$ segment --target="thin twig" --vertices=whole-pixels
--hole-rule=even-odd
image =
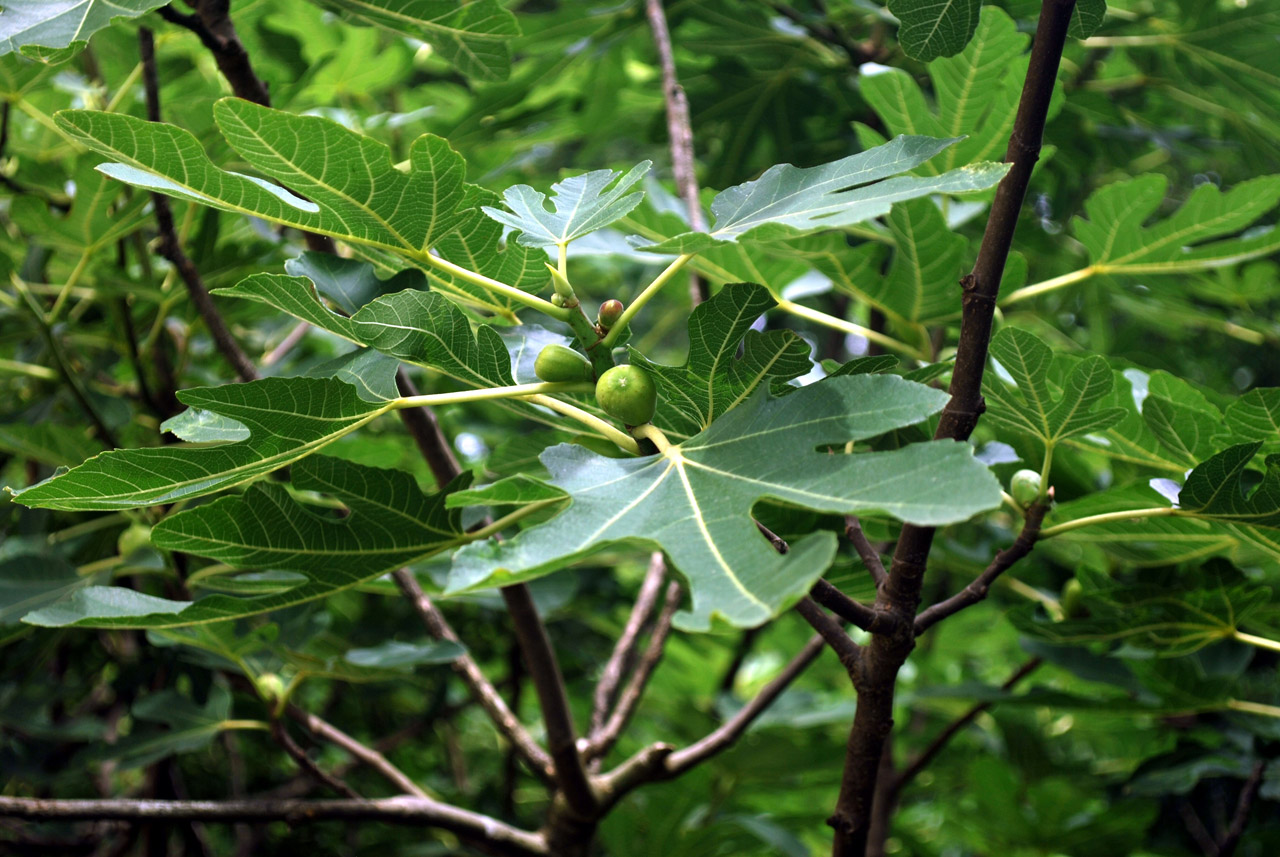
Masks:
[[[452,449],[441,429],[433,410],[423,406],[399,409],[398,413],[406,429],[415,443],[431,471],[438,487],[442,489],[460,473],[461,469]],[[420,394],[402,366],[396,373],[397,388],[403,397],[415,397]]]
[[[857,517],[849,514],[845,519],[846,528],[845,533],[846,537],[854,546],[861,559],[871,575],[877,589],[885,584],[888,578],[881,556],[871,544],[865,534]]]
[[[665,772],[668,777],[674,777],[701,763],[732,745],[741,737],[760,714],[772,704],[818,656],[826,646],[821,635],[812,636],[780,673],[771,681],[749,702],[718,728],[697,742],[672,754],[666,761]]]
[[[666,642],[671,630],[674,615],[681,602],[682,590],[680,583],[673,581],[667,585],[663,607],[656,621],[645,650],[609,718],[584,754],[589,758],[602,758],[608,753],[620,736],[640,703],[647,685],[663,656]]]
[[[453,662],[453,667],[468,687],[476,701],[484,710],[498,730],[517,751],[537,776],[545,782],[552,782],[554,777],[551,757],[533,739],[470,655],[464,654]],[[437,639],[458,642],[459,638],[443,615],[421,588],[411,571],[400,569],[391,576],[426,624],[428,631]]]
[[[268,823],[282,821],[292,824],[335,820],[356,821],[362,820],[440,828],[487,843],[514,857],[548,854],[543,838],[538,834],[523,831],[490,817],[428,799],[405,796],[370,800],[337,799],[333,800],[265,800],[258,798],[222,801],[127,799],[100,799],[64,800],[0,796],[0,816],[40,821],[63,820],[136,820]]]
[[[688,208],[689,226],[692,231],[704,231],[705,222],[699,197],[689,105],[686,93],[679,83],[676,70],[670,34],[662,0],[646,0],[646,12],[657,51],[661,70],[669,140],[675,183]],[[709,297],[709,290],[706,282],[695,272],[690,273],[690,292],[693,305],[697,305]]]
[[[430,796],[410,779],[406,774],[393,764],[378,750],[363,743],[321,718],[290,703],[286,709],[287,713],[316,737],[327,741],[341,748],[349,754],[370,766],[405,794],[425,798]]]
[[[835,613],[846,621],[863,630],[873,633],[889,633],[896,629],[898,622],[897,617],[885,610],[867,606],[850,598],[833,585],[821,578],[810,590],[810,596],[818,603]]]
[[[199,270],[182,249],[176,230],[172,210],[167,197],[159,193],[151,193],[159,232],[158,252],[174,266],[211,335],[216,346],[243,381],[255,380],[258,376],[256,368],[236,342],[206,288]],[[159,93],[154,51],[154,38],[150,29],[142,26],[139,30],[139,45],[147,107],[148,120],[154,122],[161,121]]]
[[[656,551],[651,554],[649,567],[625,626],[603,670],[595,690],[589,737],[595,738],[603,726],[614,703],[617,689],[623,677],[631,668],[641,633],[656,606],[666,572],[665,563],[661,551]]]
[[[920,612],[914,621],[915,635],[920,635],[938,622],[986,598],[993,583],[1009,568],[1027,555],[1033,550],[1044,518],[1049,508],[1049,502],[1038,502],[1029,507],[1022,529],[1012,545],[1000,551],[983,572],[960,591]]]
[[[795,609],[819,634],[822,638],[833,650],[852,679],[860,672],[860,663],[862,656],[862,647],[849,637],[842,624],[833,618],[811,598],[805,597],[796,604]]]
[[[165,20],[192,31],[212,54],[219,69],[230,84],[236,96],[265,106],[270,106],[270,98],[267,86],[254,70],[248,54],[240,40],[230,17],[230,0],[192,0],[197,14],[183,14],[169,5],[156,10]]]
[[[526,585],[505,586],[501,591],[519,641],[531,681],[538,696],[547,735],[548,748],[553,764],[556,782],[570,808],[581,817],[593,817],[597,810],[597,802],[577,746],[577,740],[563,678],[544,625]]]
[[[989,701],[974,705],[940,732],[925,750],[910,763],[891,783],[888,796],[891,800],[926,767],[930,764],[952,738],[970,724],[982,713],[990,708],[993,703]],[[1040,657],[1033,657],[1020,666],[1000,687],[1007,692],[1042,665],[1043,661]]]
[[[298,322],[278,344],[263,356],[261,363],[263,367],[271,367],[286,356],[305,336],[312,326],[307,322]]]
[[[358,800],[362,796],[343,780],[323,770],[307,754],[289,735],[283,723],[276,718],[271,724],[271,733],[273,738],[306,774],[327,788],[345,797]]]
[[[1226,832],[1218,844],[1218,857],[1232,857],[1246,828],[1250,813],[1262,786],[1267,763],[1263,760],[1258,760],[1254,765],[1241,791],[1233,817]]]
[[[777,553],[785,555],[790,551],[789,545],[783,538],[779,536],[761,522],[753,518],[753,522],[758,530],[770,543]]]

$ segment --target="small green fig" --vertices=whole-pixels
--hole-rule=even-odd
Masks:
[[[1010,480],[1010,493],[1017,502],[1023,506],[1032,505],[1041,495],[1041,475],[1035,471],[1027,469],[1023,469],[1016,472]]]
[[[534,372],[538,378],[546,382],[565,382],[590,381],[593,376],[591,364],[581,355],[572,349],[558,344],[551,344],[543,348],[535,359]]]
[[[117,543],[118,552],[121,557],[127,558],[136,551],[149,546],[151,537],[151,527],[138,523],[134,523],[120,534]]]
[[[277,673],[263,673],[256,678],[255,684],[259,694],[265,701],[274,703],[280,700],[286,690],[286,686],[283,680]]]
[[[1082,603],[1082,597],[1083,587],[1079,580],[1073,577],[1065,583],[1061,591],[1059,603],[1065,618],[1070,619],[1086,617],[1088,613]]]
[[[656,410],[657,390],[653,380],[647,371],[636,365],[623,365],[610,368],[600,376],[596,388],[596,399],[601,408],[609,415],[628,425],[640,425],[650,422]]]
[[[621,301],[614,299],[610,299],[601,304],[598,314],[598,324],[603,330],[608,330],[616,324],[624,312],[624,306]]]

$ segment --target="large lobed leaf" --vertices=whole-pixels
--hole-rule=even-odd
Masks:
[[[517,185],[503,191],[502,198],[509,211],[486,205],[482,210],[492,219],[519,232],[519,241],[523,246],[543,248],[555,246],[564,247],[575,239],[607,226],[625,216],[638,205],[643,197],[643,191],[628,192],[649,172],[652,162],[644,161],[631,169],[625,175],[609,170],[599,170],[567,178],[552,185],[554,211],[547,211],[545,195],[526,185]]]
[[[411,143],[406,172],[394,166],[388,146],[319,117],[295,115],[229,97],[214,104],[214,118],[224,137],[254,169],[292,190],[266,180],[216,168],[193,135],[172,125],[152,123],[125,115],[76,110],[59,112],[57,120],[66,133],[86,146],[116,161],[98,167],[103,173],[130,184],[229,211],[320,234],[433,264],[432,250],[465,266],[476,263],[479,274],[510,277],[507,284],[521,286],[534,269],[525,248],[510,246],[498,253],[501,230],[477,209],[493,196],[488,192],[465,183],[465,163],[443,138],[423,134]],[[511,315],[511,304],[493,296],[491,292],[444,273],[436,279],[459,297],[488,310]]]
[[[684,438],[698,433],[740,403],[765,380],[786,381],[811,371],[810,346],[796,333],[785,329],[763,333],[751,329],[756,319],[777,304],[765,288],[752,283],[730,284],[693,310],[689,322],[689,354],[683,366],[669,366],[652,362],[635,349],[631,351],[631,361],[648,369],[656,381],[660,400],[658,425]]]
[[[214,559],[238,569],[265,569],[296,574],[280,576],[269,593],[246,598],[212,594],[191,603],[147,597],[120,587],[92,587],[76,591],[70,598],[26,615],[25,622],[47,626],[118,627],[173,627],[228,620],[279,609],[322,598],[456,546],[464,537],[458,513],[445,509],[447,491],[467,486],[471,478],[467,474],[439,494],[424,494],[408,473],[372,468],[325,456],[314,456],[297,463],[290,472],[293,489],[322,493],[341,501],[349,514],[337,518],[331,509],[303,504],[279,483],[255,484],[242,495],[225,498],[166,518],[152,532],[152,543],[162,548]]]
[[[827,164],[803,169],[787,164],[772,166],[758,179],[721,191],[710,206],[715,220],[709,232],[688,232],[642,248],[658,253],[694,253],[742,240],[781,240],[816,231],[847,226],[887,214],[894,203],[940,193],[955,194],[981,190],[995,185],[1007,173],[1008,164],[983,163],[967,165],[933,177],[898,175],[920,166],[958,140],[900,136],[885,144]]]
[[[1145,226],[1164,201],[1168,183],[1163,175],[1150,174],[1108,185],[1094,192],[1084,204],[1089,219],[1075,217],[1072,222],[1074,233],[1088,251],[1092,265],[1099,272],[1121,274],[1153,274],[1212,269],[1267,255],[1280,250],[1280,230],[1269,225],[1235,237],[1226,237],[1247,229],[1280,202],[1280,176],[1265,176],[1243,182],[1225,193],[1209,182],[1198,186],[1174,214]]]
[[[430,45],[465,76],[482,81],[506,80],[510,71],[510,42],[521,33],[515,17],[496,0],[313,0],[322,6],[337,11],[353,22],[376,26],[421,39]]]
[[[177,395],[183,403],[239,423],[249,430],[249,437],[234,443],[214,446],[188,446],[117,450],[97,455],[72,470],[25,489],[13,492],[17,501],[27,506],[75,511],[124,509],[175,502],[210,494],[251,480],[299,460],[389,411],[387,404],[362,400],[354,386],[334,379],[294,378],[271,378],[246,383],[181,391]]]
[[[118,20],[138,17],[164,4],[167,0],[6,0],[0,13],[0,55],[16,51],[25,46],[48,48],[65,48],[84,45],[93,34]]]
[[[661,547],[690,584],[693,610],[681,617],[682,628],[705,629],[717,618],[737,626],[755,626],[771,618],[801,597],[834,558],[835,542],[832,533],[813,534],[796,542],[785,556],[778,554],[754,526],[749,512],[763,498],[830,513],[875,513],[932,526],[962,520],[1000,503],[999,485],[966,444],[943,442],[918,444],[889,452],[836,453],[819,447],[864,439],[914,423],[943,408],[947,394],[891,376],[860,375],[831,378],[778,400],[763,387],[700,434],[662,454],[633,459],[607,459],[574,446],[557,446],[542,454],[553,485],[570,495],[570,506],[558,516],[507,541],[471,544],[456,554],[448,590],[455,592],[537,578],[619,541]]]

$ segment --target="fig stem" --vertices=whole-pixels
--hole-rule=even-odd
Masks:
[[[651,441],[656,446],[660,453],[665,455],[673,445],[661,430],[651,423],[648,423],[632,428],[632,434],[637,437]]]
[[[571,404],[547,395],[534,395],[527,398],[529,402],[547,407],[584,424],[613,442],[627,452],[638,455],[641,451],[638,443],[633,438],[609,423]],[[583,385],[571,385],[578,388]]]
[[[1182,509],[1175,507],[1155,507],[1148,508],[1113,512],[1084,517],[1043,529],[1039,532],[1039,540],[1051,537],[1073,530],[1096,524],[1132,520],[1142,518],[1176,516],[1187,514]]]
[[[622,314],[600,343],[607,349],[611,348],[623,331],[627,329],[631,320],[648,301],[657,294],[668,281],[686,264],[694,258],[694,254],[682,254],[674,260],[647,286],[634,299],[624,310]]]

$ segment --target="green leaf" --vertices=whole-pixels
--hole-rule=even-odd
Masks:
[[[1190,582],[1176,589],[1149,584],[1127,585],[1092,576],[1084,589],[1081,605],[1090,612],[1087,618],[1052,621],[1036,613],[1034,604],[1016,608],[1009,614],[1016,628],[1034,638],[1057,644],[1120,643],[1156,653],[1159,657],[1182,657],[1215,642],[1232,637],[1242,624],[1269,602],[1270,592],[1268,588],[1244,583],[1206,583],[1197,587]]]
[[[877,513],[929,525],[959,521],[999,503],[999,486],[965,444],[946,442],[917,444],[893,451],[837,455],[818,447],[865,439],[916,422],[941,409],[947,394],[891,376],[861,375],[828,379],[777,400],[763,387],[704,432],[662,454],[634,459],[607,459],[566,444],[552,448],[541,457],[552,475],[549,483],[569,493],[572,502],[562,514],[507,541],[471,544],[456,554],[448,591],[459,592],[540,577],[618,541],[660,547],[691,584],[692,612],[681,616],[681,627],[705,630],[716,617],[738,626],[754,626],[769,619],[801,597],[832,560],[836,543],[830,533],[811,535],[793,544],[788,555],[778,555],[751,522],[750,508],[763,497],[819,511]],[[919,491],[920,480],[928,480],[929,491]]]
[[[764,381],[785,381],[805,374],[811,370],[810,345],[792,330],[761,332],[750,330],[753,323],[776,304],[765,288],[749,283],[727,284],[721,291],[694,309],[689,319],[689,354],[683,366],[668,366],[651,361],[632,348],[630,361],[649,370],[657,383],[659,393],[658,426],[685,437],[696,434],[742,402]],[[741,345],[742,357],[735,356]]]
[[[880,117],[890,134],[920,134],[936,137],[966,137],[937,158],[916,168],[919,173],[935,175],[968,163],[1002,158],[1012,128],[1027,64],[1025,52],[1028,39],[1005,12],[993,6],[985,6],[973,38],[959,55],[932,60],[926,68],[932,84],[934,106],[930,106],[922,89],[913,76],[904,70],[885,67],[864,70],[859,79],[859,90]],[[1050,118],[1056,113],[1061,102],[1055,98],[1050,105]]]
[[[0,55],[7,54],[27,45],[51,48],[65,48],[74,45],[83,46],[93,34],[119,20],[136,18],[164,4],[164,0],[6,0],[0,19]]]
[[[57,466],[72,466],[101,451],[102,444],[87,436],[84,429],[47,422],[28,425],[12,423],[0,425],[0,451],[14,455]]]
[[[481,81],[506,80],[510,71],[510,43],[521,34],[515,17],[496,0],[351,0],[315,0],[319,5],[342,13],[348,20],[380,27],[425,41],[464,76]]]
[[[1008,170],[1008,164],[973,164],[932,177],[897,175],[919,166],[958,140],[900,136],[881,146],[826,164],[804,169],[787,164],[771,166],[760,178],[719,192],[711,206],[715,221],[709,233],[688,232],[641,249],[661,253],[692,253],[738,241],[780,241],[815,231],[847,226],[887,214],[893,203],[941,193],[955,194],[981,190],[995,185]]]
[[[193,135],[174,126],[147,122],[129,116],[91,111],[63,111],[56,116],[61,128],[84,145],[117,161],[98,167],[107,176],[162,193],[403,256],[441,269],[440,258],[456,257],[462,265],[483,259],[479,272],[512,276],[507,285],[530,285],[534,262],[523,248],[498,252],[501,229],[475,208],[493,195],[465,183],[465,164],[442,138],[424,134],[410,144],[407,171],[396,168],[386,145],[320,117],[294,115],[237,99],[222,99],[213,108],[218,127],[231,146],[257,171],[288,186],[290,190],[266,180],[216,168]],[[476,306],[514,318],[511,301],[447,273],[432,277],[439,285]]]
[[[409,643],[391,640],[373,647],[353,648],[346,652],[345,661],[360,667],[406,671],[421,665],[437,665],[453,662],[466,653],[465,647],[455,641],[443,640],[428,640],[417,643]]]
[[[1089,219],[1077,217],[1072,220],[1074,234],[1087,249],[1095,272],[1117,274],[1165,274],[1212,269],[1271,254],[1280,248],[1280,230],[1270,226],[1253,229],[1237,237],[1223,238],[1246,229],[1280,202],[1280,176],[1265,176],[1246,181],[1224,193],[1208,182],[1197,187],[1174,214],[1144,226],[1164,201],[1168,181],[1163,175],[1151,174],[1105,186],[1092,194],[1084,205]]]
[[[566,245],[575,239],[614,223],[634,209],[643,198],[643,191],[629,192],[648,172],[652,165],[650,161],[643,161],[624,175],[610,170],[599,170],[564,179],[551,186],[553,211],[547,211],[545,195],[526,185],[516,185],[503,192],[502,200],[511,211],[505,211],[492,206],[483,206],[484,213],[494,220],[519,232],[518,242],[524,246],[537,248]]]
[[[1148,380],[1147,395],[1142,404],[1142,418],[1153,435],[1181,462],[1190,468],[1211,455],[1217,450],[1212,437],[1222,429],[1223,415],[1203,395],[1189,384],[1165,372],[1153,372]]]
[[[90,587],[57,604],[27,615],[23,621],[42,626],[165,628],[216,622],[277,610],[329,596],[456,546],[464,539],[458,513],[445,509],[445,493],[470,482],[466,474],[440,494],[424,494],[409,473],[372,468],[325,456],[315,456],[296,463],[291,472],[294,490],[321,492],[341,502],[349,514],[338,518],[332,509],[303,503],[278,483],[259,483],[240,496],[227,497],[168,517],[152,530],[152,543],[158,547],[213,559],[239,569],[270,569],[299,573],[293,585],[251,597],[212,594],[193,602],[157,599],[117,587]]]
[[[869,288],[884,309],[902,319],[923,324],[931,324],[959,314],[960,308],[959,280],[965,269],[964,264],[968,251],[968,240],[950,231],[941,212],[932,201],[924,199],[895,206],[885,220],[895,241],[896,251],[887,276],[871,278]]]
[[[564,499],[568,496],[561,490],[525,474],[518,474],[479,488],[457,491],[450,494],[445,502],[449,509],[473,506],[525,506]]]
[[[888,9],[900,22],[899,41],[905,53],[914,59],[926,62],[941,56],[949,56],[961,51],[973,36],[978,23],[982,0],[889,0]]]
[[[57,215],[49,204],[30,195],[20,195],[13,200],[11,215],[25,232],[38,238],[42,244],[72,253],[89,253],[114,244],[140,228],[150,220],[149,199],[146,195],[137,195],[116,205],[124,189],[94,168],[96,157],[89,157],[81,160],[73,174],[74,194],[70,211]]]
[[[213,684],[209,689],[207,701],[202,706],[176,690],[165,690],[149,694],[132,705],[131,714],[140,727],[114,744],[104,743],[93,752],[98,758],[115,760],[118,766],[125,769],[144,767],[173,755],[206,749],[225,728],[232,709],[231,694],[221,684]],[[144,724],[161,724],[166,728],[160,729]]]
[[[100,454],[68,472],[14,493],[17,501],[28,506],[69,510],[121,509],[154,505],[202,496],[249,481],[299,460],[390,410],[385,404],[365,402],[351,385],[336,380],[271,378],[247,383],[182,391],[177,395],[183,403],[238,422],[250,430],[250,438],[231,444],[202,447],[173,447],[119,450]]]
[[[1223,415],[1225,420],[1228,443],[1258,441],[1263,443],[1262,450],[1267,453],[1280,452],[1280,388],[1255,388],[1228,404]]]
[[[1106,11],[1106,0],[1077,0],[1073,10],[1068,35],[1073,38],[1084,39],[1093,35],[1101,27]]]
[[[1014,379],[1017,393],[993,373],[987,375],[983,387],[988,406],[986,417],[996,423],[1038,438],[1049,448],[1066,438],[1099,431],[1123,418],[1125,412],[1119,408],[1092,409],[1113,390],[1113,374],[1105,359],[1096,355],[1078,361],[1057,390],[1051,388],[1049,381],[1053,351],[1031,332],[1011,327],[1004,327],[991,339],[990,354]]]
[[[94,582],[94,576],[81,576],[73,566],[60,557],[45,553],[24,553],[0,559],[0,626],[11,624],[29,612],[60,600],[73,592]]]
[[[1261,482],[1254,487],[1247,487],[1244,478],[1247,466],[1261,447],[1261,441],[1232,446],[1202,463],[1190,473],[1179,496],[1179,506],[1185,511],[1202,517],[1255,527],[1280,528],[1280,455],[1267,455]]]

